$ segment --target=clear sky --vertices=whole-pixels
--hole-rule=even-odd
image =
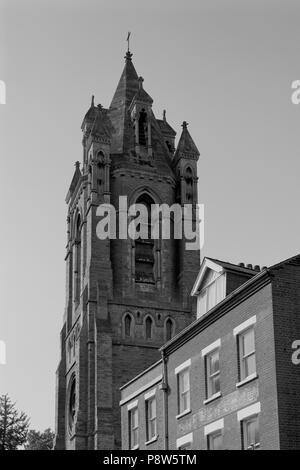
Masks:
[[[7,83],[7,105],[0,105],[0,144],[1,166],[0,196],[2,217],[0,236],[1,263],[0,322],[0,338],[7,343],[7,366],[0,365],[0,394],[7,392],[31,418],[32,426],[41,430],[49,426],[54,427],[55,373],[59,357],[59,334],[64,310],[66,222],[66,205],[64,201],[73,173],[75,160],[82,160],[81,122],[94,93],[96,102],[108,107],[123,68],[127,31],[132,31],[131,49],[138,74],[144,76],[144,87],[154,100],[153,108],[158,118],[166,108],[168,121],[180,133],[182,120],[189,121],[189,130],[200,150],[199,179],[200,202],[205,203],[205,245],[203,254],[230,261],[269,265],[300,252],[299,188],[300,107],[291,103],[291,82],[300,78],[299,44],[300,40],[300,3],[296,1],[256,0],[158,0],[146,1],[126,0],[0,0],[0,79]]]

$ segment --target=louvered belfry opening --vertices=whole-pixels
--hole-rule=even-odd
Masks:
[[[138,238],[135,242],[135,282],[151,283],[155,283],[154,272],[154,265],[155,261],[154,254],[154,241],[151,237],[151,205],[155,203],[149,195],[146,194],[139,197],[136,202],[138,204],[143,204],[146,208],[148,213],[147,218],[144,223],[147,224],[147,228],[148,238]]]

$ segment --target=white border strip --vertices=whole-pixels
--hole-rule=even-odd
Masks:
[[[261,405],[260,402],[258,402],[241,410],[237,412],[237,417],[238,421],[241,421],[249,417],[257,414],[260,413],[261,409]]]
[[[129,411],[133,409],[138,407],[138,400],[135,400],[135,401],[128,404],[127,406],[127,410]]]
[[[191,366],[191,359],[189,359],[177,367],[175,369],[175,375],[176,375],[185,369]]]
[[[219,337],[219,339],[209,345],[203,349],[202,348],[201,355],[203,357],[205,356],[216,349],[220,348],[221,346],[221,340]]]
[[[144,395],[144,397],[145,401],[146,401],[155,396],[156,392],[156,386],[155,388]]]
[[[182,437],[177,439],[176,441],[176,445],[177,449],[183,445],[187,444],[188,443],[193,443],[193,433],[190,433]]]
[[[223,418],[219,420],[209,424],[204,427],[204,435],[206,436],[211,434],[215,432],[224,428],[224,420]]]
[[[233,329],[233,335],[235,336],[237,335],[248,328],[256,323],[256,315],[254,315],[244,322]]]

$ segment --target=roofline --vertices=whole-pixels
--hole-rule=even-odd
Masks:
[[[267,285],[271,283],[270,272],[269,268],[265,268],[232,292],[223,300],[205,314],[196,320],[175,336],[168,342],[161,347],[160,350],[165,356],[176,350],[189,339],[194,337],[203,330],[223,316],[229,311],[247,299]]]
[[[155,368],[158,364],[162,363],[162,358],[154,363],[146,369],[144,370],[136,376],[131,379],[131,380],[127,382],[118,389],[122,390],[132,383],[133,382],[134,382],[141,377],[147,373],[151,370]]]
[[[195,282],[191,291],[191,296],[195,296],[197,294],[199,285],[202,279],[202,276],[204,272],[207,262],[210,262],[217,265],[221,267],[223,271],[232,272],[237,272],[248,275],[252,277],[256,276],[260,272],[253,269],[242,266],[237,265],[232,263],[223,261],[205,256],[201,264],[200,269]],[[227,264],[229,266],[223,266]]]

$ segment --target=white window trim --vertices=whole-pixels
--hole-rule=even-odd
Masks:
[[[213,401],[222,396],[222,395],[221,391],[219,391],[203,401],[203,404],[207,404]]]
[[[189,443],[192,444],[193,442],[193,433],[190,433],[176,440],[176,447],[177,449],[182,446]]]
[[[190,367],[191,365],[191,359],[189,359],[177,367],[175,369],[175,375],[177,375],[184,370]]]
[[[204,435],[207,436],[213,434],[214,432],[222,430],[224,427],[224,420],[223,418],[219,420],[209,424],[204,427]]]
[[[131,403],[127,405],[127,410],[129,411],[135,408],[138,408],[138,400],[137,400],[133,402],[131,402]]]
[[[191,408],[189,408],[185,410],[179,414],[176,415],[176,419],[179,419],[184,416],[190,413],[191,413]]]
[[[244,322],[233,329],[233,335],[236,336],[238,335],[252,326],[256,323],[256,315],[254,315]]]
[[[257,378],[258,376],[257,372],[255,372],[251,374],[247,377],[241,381],[237,383],[236,384],[236,388],[238,388],[251,381]]]
[[[252,416],[259,414],[261,411],[261,406],[260,402],[258,402],[254,404],[242,409],[237,412],[237,419],[238,421],[242,421]]]
[[[147,401],[153,397],[155,397],[156,393],[156,386],[155,388],[144,395],[145,402],[146,401]]]
[[[220,348],[221,346],[221,339],[219,338],[214,342],[209,345],[201,351],[201,356],[203,357],[207,355],[213,351]]]

